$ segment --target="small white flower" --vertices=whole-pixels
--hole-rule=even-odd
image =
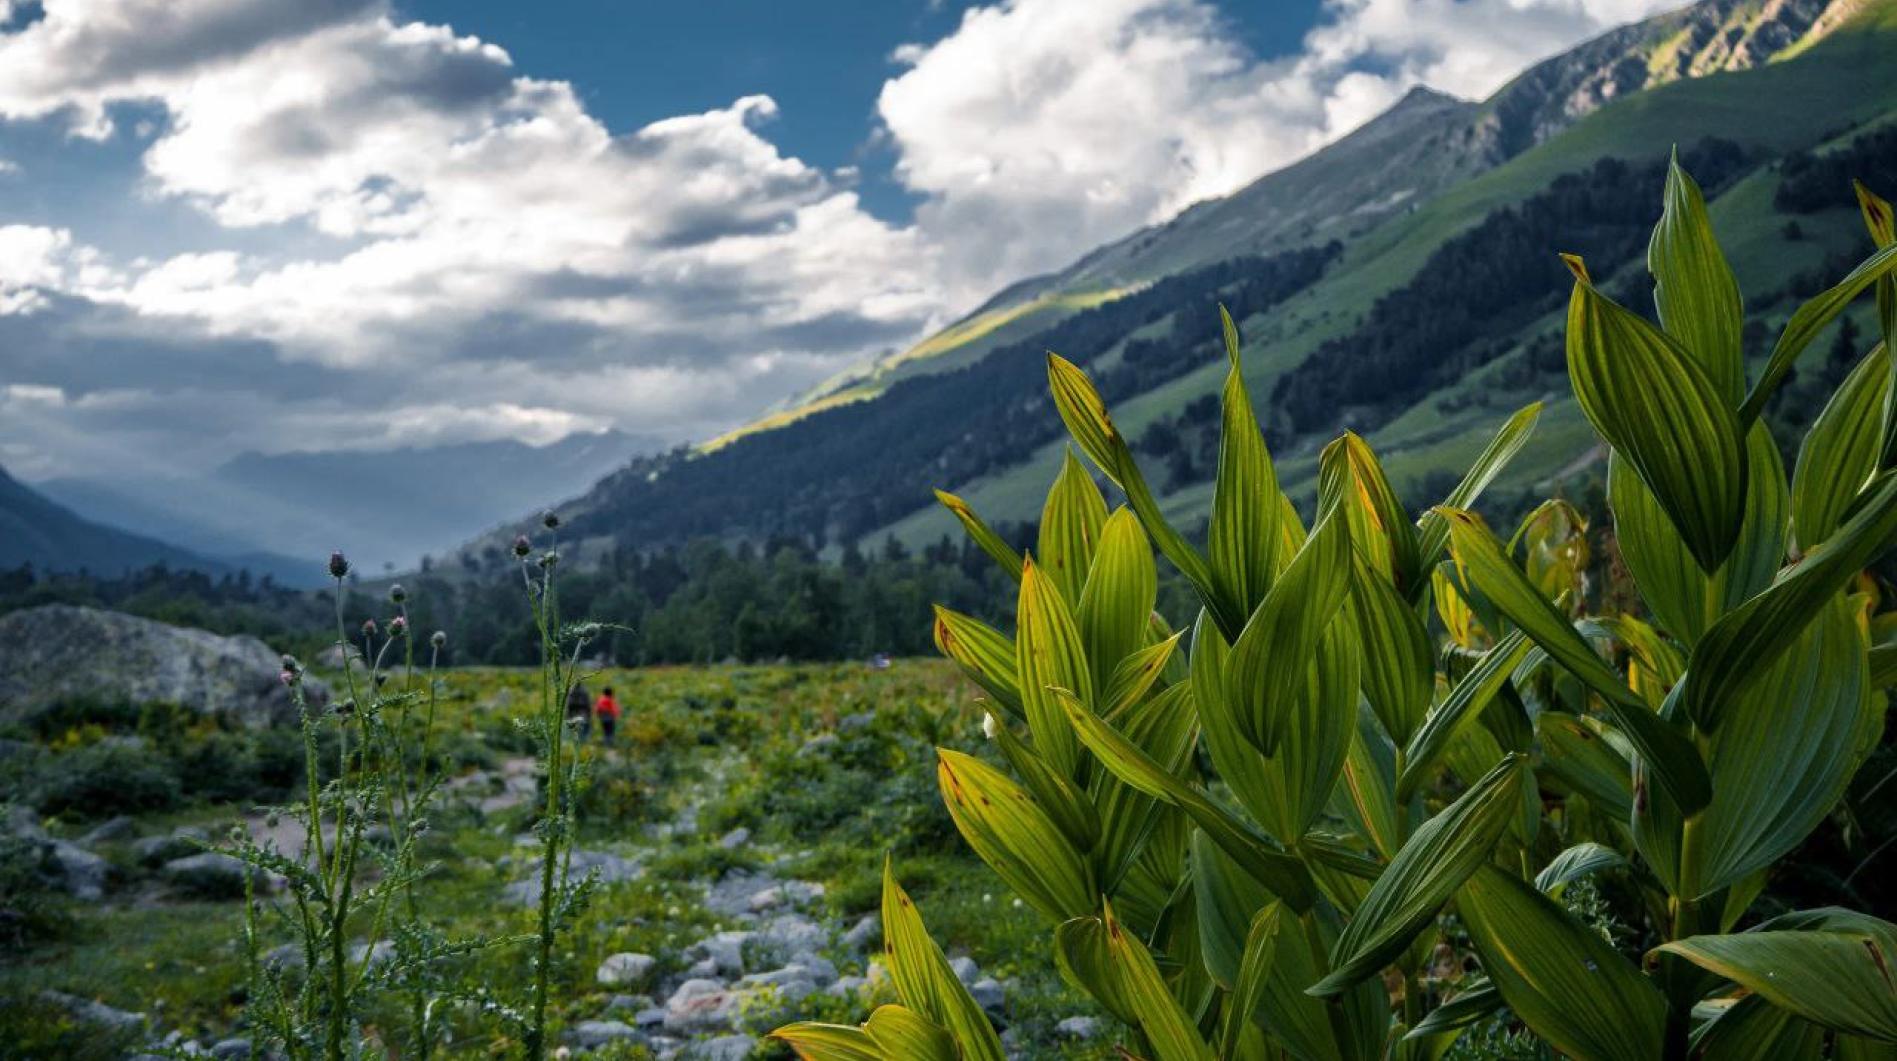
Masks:
[[[996,738],[1000,723],[992,713],[985,713],[982,722],[982,730],[985,738],[992,741]]]

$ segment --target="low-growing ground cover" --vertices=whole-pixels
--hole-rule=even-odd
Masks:
[[[1056,1031],[1060,1020],[1099,1014],[1055,976],[1038,923],[963,848],[935,792],[935,746],[968,747],[982,741],[974,688],[942,661],[897,661],[884,670],[858,664],[649,668],[588,673],[592,692],[611,684],[626,712],[614,746],[586,743],[574,867],[597,867],[602,889],[558,943],[551,995],[559,1041],[625,1057],[678,1045],[714,1057],[780,1056],[782,1048],[744,1041],[789,1018],[861,1021],[890,988],[870,968],[881,934],[858,924],[878,907],[883,856],[891,852],[949,953],[973,960],[963,968],[1004,1025],[1035,1056],[1082,1055],[1091,1048]],[[263,810],[301,785],[297,759],[274,750],[282,735],[153,709],[135,712],[77,708],[13,733],[0,773],[15,832],[36,830],[103,859],[98,899],[45,896],[54,921],[11,941],[0,967],[0,1037],[25,1056],[120,1057],[171,1033],[206,1046],[246,1035],[242,873],[236,866],[177,867],[236,826],[298,850],[301,824]],[[448,782],[423,840],[433,910],[448,938],[524,936],[534,930],[537,847],[529,833],[542,791],[524,718],[538,708],[537,671],[481,668],[444,671],[430,748]],[[497,1006],[516,1004],[531,969],[525,944],[491,947],[463,958],[467,982],[489,989]],[[449,1018],[451,1053],[507,1053],[506,1024],[468,1012]],[[290,932],[265,917],[257,947],[270,960],[295,961]],[[615,954],[647,955],[653,962],[619,960],[625,983],[602,983],[601,964]],[[119,1028],[76,998],[144,1016]],[[377,941],[367,913],[351,936],[359,947]],[[679,985],[703,980],[713,1000],[697,1004]],[[119,791],[128,799],[66,799],[67,795]],[[391,998],[386,1040],[401,1020]]]

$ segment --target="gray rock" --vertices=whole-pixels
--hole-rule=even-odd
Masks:
[[[782,883],[768,874],[747,872],[743,870],[730,870],[707,890],[704,905],[710,911],[726,918],[747,918],[751,915],[750,902],[753,895]]]
[[[722,1036],[688,1046],[681,1056],[696,1061],[742,1061],[751,1056],[757,1045],[757,1040],[748,1035],[737,1034]]]
[[[103,858],[66,841],[51,841],[49,845],[51,861],[58,869],[63,890],[77,899],[89,902],[97,901],[103,897],[109,866]]]
[[[868,985],[868,979],[858,976],[841,976],[824,989],[826,994],[848,999],[853,999],[859,997]]]
[[[837,726],[838,731],[848,732],[866,728],[874,722],[875,716],[874,711],[865,711],[845,716],[839,719]]]
[[[572,852],[570,863],[571,877],[576,882],[583,879],[590,873],[596,873],[602,886],[636,880],[644,874],[644,866],[635,859],[600,850],[577,849]],[[504,887],[502,895],[505,899],[519,906],[533,906],[539,904],[541,891],[540,859],[525,860],[525,877]]]
[[[788,954],[819,948],[827,941],[828,932],[824,927],[806,916],[796,913],[784,913],[776,916],[758,930],[757,936],[761,944]]]
[[[134,831],[135,823],[130,816],[119,815],[93,828],[80,839],[79,843],[87,847],[113,842],[126,838]]]
[[[840,739],[836,733],[821,733],[807,740],[800,749],[800,755],[806,756],[821,755],[840,744]]]
[[[643,1030],[661,1027],[664,1023],[667,1012],[666,1008],[654,1006],[639,1010],[634,1017],[634,1025]]]
[[[872,912],[863,916],[842,937],[841,943],[852,952],[860,953],[876,949],[880,944],[882,935],[880,913]]]
[[[838,969],[830,960],[812,952],[801,952],[793,957],[791,963],[805,969],[818,984],[827,984],[838,978]]]
[[[1101,1031],[1099,1022],[1096,1018],[1085,1016],[1074,1016],[1063,1019],[1056,1024],[1056,1034],[1063,1038],[1082,1041],[1088,1041],[1097,1038]]]
[[[798,1001],[816,992],[816,984],[810,971],[800,965],[792,964],[772,971],[746,975],[739,980],[740,988],[773,988],[790,1001]]]
[[[801,881],[786,881],[763,889],[753,894],[747,902],[750,912],[759,913],[787,905],[797,907],[807,906],[822,899],[825,894],[825,887],[820,883]]]
[[[712,961],[719,973],[732,976],[742,974],[745,969],[745,948],[755,937],[754,933],[744,930],[725,930],[706,938],[693,946],[688,953]]]
[[[948,964],[951,970],[964,986],[971,985],[979,978],[980,971],[977,963],[971,958],[964,956],[960,956],[949,960]]]
[[[717,960],[709,956],[693,963],[686,971],[687,978],[716,978],[720,972]]]
[[[999,980],[989,977],[977,981],[969,987],[970,995],[983,1010],[992,1014],[1002,1014],[1006,1008],[1006,999],[1004,986]]]
[[[617,1012],[636,1013],[653,1007],[654,1002],[651,997],[644,995],[615,994],[609,997],[606,1006],[609,1013]]]
[[[655,957],[639,953],[623,952],[608,956],[596,969],[596,979],[599,984],[610,986],[635,985],[644,982],[658,963]]]
[[[638,1034],[636,1030],[623,1022],[611,1020],[581,1021],[566,1031],[565,1038],[573,1046],[581,1050],[594,1050],[613,1042],[635,1038]]]
[[[246,1061],[252,1056],[252,1043],[248,1038],[234,1037],[219,1041],[210,1048],[210,1056],[221,1061]]]
[[[663,1026],[666,1031],[676,1035],[687,1036],[730,1029],[736,1012],[737,996],[720,981],[696,978],[683,981],[667,1001]]]
[[[349,953],[349,959],[352,964],[361,964],[366,960],[371,967],[386,964],[396,959],[396,948],[393,940],[380,940],[371,945],[364,943],[351,946]]]
[[[229,637],[99,609],[53,604],[0,615],[0,721],[30,720],[59,703],[77,699],[135,704],[170,702],[201,713],[228,713],[254,724],[290,721],[295,713],[288,689],[280,682],[281,657],[254,636]],[[305,677],[305,692],[313,703],[327,703],[329,692],[323,682]]]
[[[735,850],[748,844],[751,838],[750,829],[743,827],[738,827],[726,833],[719,839],[718,844],[723,850]]]
[[[165,862],[161,872],[163,877],[172,884],[192,894],[209,898],[229,898],[242,895],[247,874],[253,877],[261,887],[267,885],[267,877],[234,856],[208,850],[198,854]]]
[[[43,990],[40,994],[41,999],[66,1010],[79,1020],[116,1031],[128,1030],[144,1025],[146,1018],[144,1014],[120,1010],[97,1001],[53,990]]]
[[[209,833],[202,828],[185,826],[175,829],[172,833],[141,838],[133,846],[134,854],[142,864],[152,867],[202,852],[209,841]]]

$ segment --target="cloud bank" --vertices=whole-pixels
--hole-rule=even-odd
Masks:
[[[0,126],[57,124],[74,142],[135,143],[138,193],[154,206],[185,206],[201,227],[168,254],[129,253],[87,238],[86,221],[0,225],[0,462],[27,476],[97,473],[113,461],[205,467],[239,450],[362,448],[498,437],[546,440],[607,425],[680,439],[706,436],[859,359],[910,340],[1023,274],[1058,267],[1095,245],[1290,162],[1368,119],[1416,83],[1479,97],[1530,61],[1663,5],[1647,0],[1330,0],[1318,25],[1289,56],[1262,60],[1238,44],[1220,12],[1200,0],[1019,0],[970,9],[949,36],[896,49],[870,131],[894,149],[897,179],[921,198],[913,222],[892,225],[865,211],[849,180],[785,153],[770,139],[777,103],[762,94],[630,130],[606,129],[567,83],[533,78],[497,43],[395,18],[383,0],[48,0],[31,22],[0,1]],[[33,179],[34,159],[15,157],[0,173],[10,186]]]

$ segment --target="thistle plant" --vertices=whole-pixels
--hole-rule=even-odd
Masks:
[[[1897,1042],[1896,925],[1835,907],[1748,919],[1779,862],[1831,813],[1883,728],[1884,688],[1897,678],[1897,644],[1871,641],[1886,591],[1864,569],[1897,538],[1897,282],[1890,207],[1859,189],[1877,251],[1839,283],[1796,310],[1750,388],[1741,352],[1742,303],[1695,184],[1675,163],[1648,256],[1659,326],[1613,303],[1574,258],[1566,358],[1577,403],[1606,443],[1613,531],[1643,603],[1640,612],[1588,614],[1586,520],[1560,501],[1538,507],[1504,545],[1472,507],[1535,428],[1538,404],[1509,418],[1448,498],[1414,517],[1365,440],[1347,433],[1321,452],[1315,519],[1308,527],[1280,487],[1243,379],[1239,330],[1226,316],[1222,442],[1204,549],[1170,525],[1092,382],[1077,366],[1050,354],[1049,387],[1076,446],[1125,501],[1115,509],[1071,451],[1047,498],[1033,554],[1020,555],[956,496],[938,496],[1019,587],[1014,634],[938,607],[936,643],[988,696],[993,760],[941,750],[937,776],[951,816],[971,848],[1050,925],[1059,970],[1129,1028],[1126,1053],[1151,1059],[1436,1057],[1474,1026],[1581,1059],[1869,1056]],[[794,1025],[777,1033],[807,1059],[997,1057],[992,1028],[901,954],[920,924],[893,925],[885,895],[901,1018],[878,1011],[864,1028]],[[1874,286],[1884,335],[1808,432],[1790,481],[1760,412],[1803,350],[1855,297]],[[1186,635],[1155,614],[1157,549],[1193,587],[1201,606]]]

